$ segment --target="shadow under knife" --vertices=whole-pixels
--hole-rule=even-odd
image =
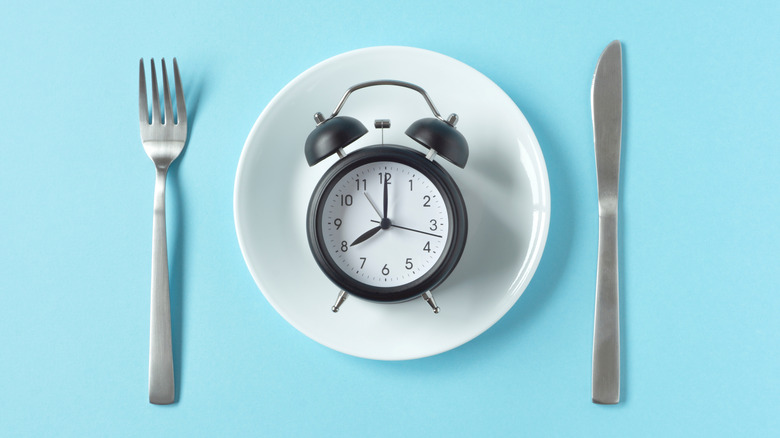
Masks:
[[[621,138],[621,150],[618,199],[618,274],[620,349],[620,400],[622,404],[628,401],[629,388],[627,384],[628,378],[628,344],[626,340],[628,336],[626,320],[627,316],[627,300],[625,258],[627,246],[625,227],[626,222],[625,211],[625,187],[628,175],[624,172],[626,160],[629,151],[625,147],[625,140],[628,136],[629,117],[627,93],[628,89],[626,75],[623,73],[622,80],[623,103]],[[621,41],[621,48],[623,59],[623,71],[625,74],[626,58],[625,43]]]

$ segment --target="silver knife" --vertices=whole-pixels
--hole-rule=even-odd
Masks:
[[[616,40],[608,45],[599,58],[594,75],[591,91],[591,101],[594,136],[598,194],[599,220],[599,235],[594,326],[592,374],[592,402],[602,404],[617,404],[620,399],[620,369],[618,251],[617,237],[618,217],[618,192],[622,122],[622,52],[620,42]]]

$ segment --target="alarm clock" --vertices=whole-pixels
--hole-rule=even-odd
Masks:
[[[305,156],[309,166],[313,166],[335,153],[339,158],[324,174],[313,190],[307,213],[307,237],[313,257],[324,274],[340,289],[331,311],[336,313],[349,295],[380,303],[395,303],[422,297],[437,314],[440,310],[431,294],[454,270],[465,248],[468,226],[466,206],[458,186],[450,175],[435,159],[440,156],[461,168],[465,167],[469,153],[467,139],[455,128],[458,118],[455,113],[443,119],[425,91],[415,84],[393,80],[379,80],[357,84],[347,90],[328,119],[318,112],[314,116],[316,127],[305,141]],[[348,97],[358,89],[387,85],[407,88],[419,92],[435,116],[415,121],[404,131],[407,136],[427,149],[427,154],[406,145],[380,144],[362,147],[349,153],[343,149],[367,133],[368,129],[356,118],[338,115]],[[383,130],[391,127],[390,120],[375,120],[375,127]]]

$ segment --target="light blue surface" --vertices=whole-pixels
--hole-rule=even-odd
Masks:
[[[384,5],[362,2],[12,2],[0,14],[0,337],[0,436],[778,436],[780,432],[780,268],[778,220],[780,213],[780,2],[745,2],[466,2],[453,0],[439,3],[389,2]],[[426,48],[457,58],[489,76],[515,100],[535,131],[547,161],[553,200],[550,235],[541,265],[528,290],[499,324],[465,346],[435,357],[395,364],[358,359],[326,349],[298,332],[276,314],[257,289],[240,255],[232,218],[233,179],[243,143],[259,113],[280,88],[305,69],[333,55],[361,47],[392,44]],[[616,37],[623,42],[625,81],[620,223],[623,377],[622,404],[601,407],[590,402],[590,370],[597,238],[596,190],[589,97],[591,79],[600,51]],[[190,114],[190,143],[169,174],[168,219],[178,403],[164,408],[147,403],[147,371],[153,167],[141,148],[137,122],[137,59],[178,56]]]

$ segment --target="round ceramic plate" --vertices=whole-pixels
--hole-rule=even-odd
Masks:
[[[260,115],[246,140],[235,179],[234,208],[236,231],[244,259],[256,283],[271,305],[294,327],[317,342],[341,352],[360,357],[385,360],[413,359],[441,353],[466,343],[488,329],[510,309],[528,285],[540,261],[549,229],[550,199],[548,176],[543,156],[531,127],[513,101],[492,81],[466,64],[435,52],[405,47],[375,47],[344,53],[320,63],[301,74],[280,91]],[[306,209],[317,180],[338,159],[334,156],[310,168],[304,158],[304,141],[315,126],[313,113],[331,114],[344,92],[354,84],[375,79],[394,79],[414,83],[426,90],[441,114],[458,113],[458,127],[470,144],[470,158],[464,170],[439,159],[461,189],[468,210],[469,230],[465,251],[455,271],[433,293],[441,312],[435,315],[422,299],[393,304],[381,304],[350,297],[336,314],[330,311],[339,291],[319,269],[309,249],[306,233]],[[369,144],[390,143],[422,148],[403,134],[412,121],[432,115],[420,94],[400,87],[380,86],[359,90],[350,97],[340,114],[357,118],[371,131],[346,149],[346,153]],[[383,132],[373,128],[375,119],[390,119],[391,127]]]

